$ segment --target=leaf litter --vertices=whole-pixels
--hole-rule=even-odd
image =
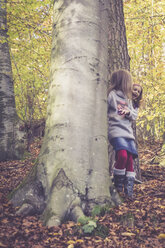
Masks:
[[[37,140],[30,146],[30,154],[24,161],[16,161],[0,162],[0,221],[0,247],[15,248],[39,248],[46,247],[50,248],[56,247],[79,248],[94,247],[101,248],[105,247],[124,248],[142,248],[147,247],[152,248],[161,248],[165,247],[165,167],[161,167],[150,163],[154,155],[154,151],[161,147],[161,144],[152,145],[146,149],[143,147],[139,149],[141,165],[140,165],[143,183],[135,186],[134,193],[135,197],[134,201],[125,200],[122,205],[114,208],[104,215],[97,217],[97,225],[100,225],[100,230],[91,234],[85,234],[79,224],[70,221],[58,227],[45,227],[40,220],[39,216],[17,217],[16,210],[7,199],[7,195],[19,184],[32,167],[40,151],[42,140]]]

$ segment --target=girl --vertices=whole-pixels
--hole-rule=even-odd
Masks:
[[[135,120],[137,116],[137,112],[133,110],[132,101],[132,79],[131,75],[128,71],[120,69],[112,73],[110,81],[111,85],[108,91],[108,135],[109,141],[113,147],[116,152],[116,159],[114,171],[114,183],[116,188],[118,192],[122,192],[124,187],[125,195],[132,199],[133,193],[133,188],[135,179],[135,175],[133,167],[133,158],[138,156],[135,144],[135,138],[133,134],[132,124],[132,120]]]
[[[137,84],[133,84],[132,96],[132,100],[134,109],[139,108],[140,106],[140,102],[141,104],[143,90],[141,86],[142,85]]]
[[[136,119],[138,115],[138,110],[141,104],[143,90],[141,86],[142,85],[137,84],[133,84],[132,93],[132,104],[131,108],[132,114],[132,120],[136,120]]]

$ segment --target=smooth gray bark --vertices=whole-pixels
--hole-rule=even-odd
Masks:
[[[16,205],[22,205],[19,211],[20,214],[25,214],[37,212],[42,214],[42,218],[48,226],[58,225],[69,215],[71,219],[76,220],[85,214],[90,212],[94,205],[114,204],[120,202],[118,195],[114,193],[113,187],[109,175],[109,170],[107,142],[107,93],[108,77],[109,73],[108,68],[108,37],[109,19],[108,15],[109,1],[89,0],[57,0],[54,5],[53,39],[52,44],[51,67],[51,82],[49,92],[49,97],[45,135],[38,161],[32,172],[12,196],[12,202]]]
[[[15,159],[20,159],[24,152],[26,146],[25,137],[25,133],[19,129],[22,124],[18,117],[16,113],[14,93],[12,74],[11,64],[10,57],[9,48],[7,40],[7,32],[6,9],[6,0],[0,0],[0,161]]]

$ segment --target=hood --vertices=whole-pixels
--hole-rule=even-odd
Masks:
[[[118,96],[124,99],[128,99],[127,98],[121,90],[114,90],[117,96]]]

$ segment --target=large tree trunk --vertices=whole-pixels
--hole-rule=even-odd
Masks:
[[[6,9],[6,0],[0,0],[0,161],[7,160],[16,159],[20,159],[24,152],[26,146],[25,141],[25,137],[24,139],[25,133],[19,130],[22,124],[18,117],[16,113],[14,93],[12,75],[11,63],[10,58],[9,48],[7,40],[7,32]]]
[[[119,69],[123,69],[130,70],[130,58],[128,54],[125,23],[124,19],[123,6],[123,1],[121,0],[109,0],[110,7],[109,10],[109,63],[109,72],[111,73],[115,70]],[[109,143],[109,165],[110,175],[114,174],[113,173],[113,169],[115,160],[115,153],[112,146]],[[141,180],[141,175],[139,165],[139,160],[138,158],[134,160],[134,167],[136,174],[136,178],[140,180]],[[136,124],[134,121],[133,126],[135,136],[136,138]],[[136,143],[138,149],[138,145],[136,141]]]
[[[50,226],[60,224],[63,219],[68,216],[75,220],[86,213],[90,213],[94,205],[113,204],[109,188],[112,184],[109,175],[107,140],[107,97],[108,71],[108,16],[109,0],[98,1],[94,0],[84,0],[80,1],[70,0],[59,1],[55,1],[54,8],[53,39],[52,44],[51,67],[51,82],[49,92],[49,97],[46,126],[46,130],[43,143],[37,164],[25,181],[13,195],[12,200],[15,205],[23,205],[20,209],[19,213],[26,214],[35,212],[42,213],[42,217],[45,223]],[[120,202],[117,194],[115,194],[114,202]]]

